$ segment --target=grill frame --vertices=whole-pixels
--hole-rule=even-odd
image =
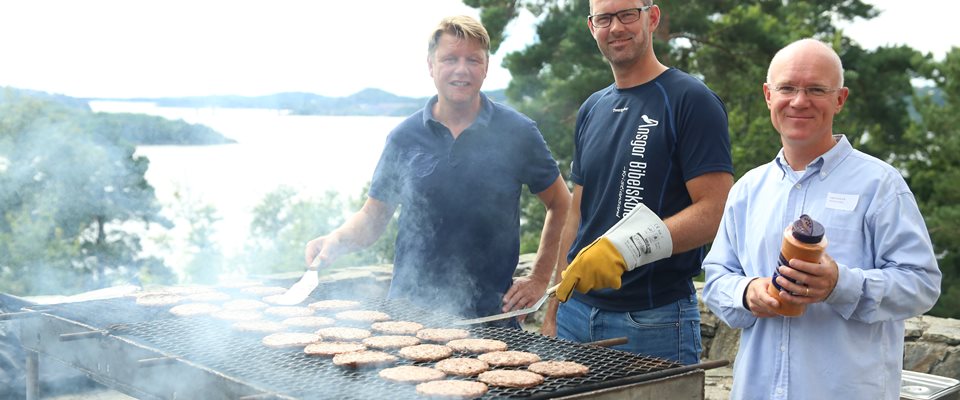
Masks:
[[[266,348],[259,344],[260,336],[229,331],[228,324],[208,317],[175,317],[163,311],[151,310],[145,313],[128,298],[123,300],[101,300],[52,306],[33,307],[43,317],[23,319],[21,329],[23,346],[30,350],[51,355],[86,372],[94,380],[140,398],[182,398],[185,393],[195,393],[197,387],[212,388],[204,393],[204,398],[281,398],[286,399],[367,398],[372,395],[390,393],[391,398],[416,398],[414,386],[387,382],[377,377],[377,369],[353,371],[334,366],[330,360],[307,356],[300,351],[285,351]],[[531,389],[492,388],[483,398],[572,398],[597,397],[604,393],[687,375],[693,372],[677,363],[601,347],[595,347],[506,328],[469,327],[472,336],[505,340],[511,349],[536,352],[543,358],[578,361],[592,367],[587,377],[567,378],[546,378],[544,384]],[[422,323],[428,327],[448,327],[455,317],[425,311],[402,301],[377,299],[361,299],[363,308],[387,312],[397,320],[409,320]],[[289,385],[291,373],[334,377],[315,385]],[[187,332],[212,331],[221,336],[204,340],[192,348],[186,344]],[[263,377],[253,365],[281,363],[275,377]],[[433,366],[433,362],[413,362],[402,359],[395,365],[416,365]],[[223,354],[217,350],[235,351],[233,355],[221,363],[215,359]],[[143,374],[166,377],[162,380],[144,379]],[[372,385],[381,387],[369,393],[361,390]],[[316,393],[332,386],[342,390]],[[701,369],[698,381],[701,395],[703,374]],[[602,363],[595,362],[602,357],[609,357]],[[211,343],[223,344],[221,350]]]

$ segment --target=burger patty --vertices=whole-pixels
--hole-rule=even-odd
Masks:
[[[416,386],[416,392],[420,395],[431,397],[441,397],[451,399],[472,399],[483,396],[488,390],[488,386],[481,382],[458,380],[438,380],[421,383]]]
[[[146,294],[138,295],[135,301],[137,305],[151,307],[162,307],[176,304],[182,301],[184,297],[176,294],[168,293],[150,293]]]
[[[428,361],[435,361],[450,357],[454,353],[452,349],[446,346],[434,344],[423,344],[400,348],[398,352],[399,355],[407,359],[419,362]]]
[[[519,370],[493,370],[481,373],[478,377],[478,380],[493,386],[519,388],[525,388],[540,385],[544,380],[543,376],[529,371]]]
[[[368,330],[358,328],[346,327],[330,327],[326,328],[321,328],[315,332],[319,334],[326,340],[353,341],[359,341],[371,336],[371,332]]]
[[[388,320],[392,318],[387,314],[379,311],[363,310],[350,310],[338,312],[335,317],[340,320],[362,322],[376,322]]]
[[[315,328],[326,327],[334,325],[335,320],[331,318],[318,316],[302,316],[298,317],[285,318],[282,322],[286,326],[305,328]]]
[[[187,303],[173,306],[169,311],[171,314],[182,317],[211,314],[221,309],[219,306],[208,303]]]
[[[379,376],[384,379],[391,381],[405,383],[416,383],[437,380],[445,378],[446,374],[436,369],[422,366],[410,366],[408,365],[389,368],[379,371]]]
[[[285,332],[280,332],[265,336],[261,341],[264,346],[271,348],[281,348],[304,347],[310,344],[320,342],[321,338],[319,334],[311,333]]]
[[[418,331],[415,335],[419,338],[427,341],[445,343],[452,340],[466,338],[470,336],[469,331],[463,329],[447,328],[426,328]]]
[[[468,338],[466,339],[457,339],[447,342],[446,345],[459,352],[468,353],[484,353],[496,351],[505,351],[508,347],[507,343],[499,340],[489,339]]]
[[[475,376],[490,369],[489,364],[481,360],[473,358],[447,358],[437,362],[433,367],[450,375],[463,376]]]
[[[261,300],[266,303],[274,305],[285,305],[281,304],[286,300],[286,296],[283,294],[275,294],[262,297]]]
[[[318,311],[328,311],[349,309],[359,307],[360,303],[356,301],[344,300],[323,300],[308,304],[308,307]]]
[[[369,347],[379,349],[391,349],[412,346],[420,344],[420,340],[417,338],[412,336],[392,335],[387,335],[385,336],[374,336],[363,339],[362,343]]]
[[[268,304],[262,302],[257,300],[247,299],[238,299],[229,301],[223,304],[223,309],[228,310],[256,310],[266,308],[268,307]]]
[[[423,325],[415,322],[405,321],[385,321],[383,322],[376,322],[371,325],[371,329],[377,332],[395,335],[413,335],[423,328]]]
[[[231,321],[247,321],[258,320],[262,318],[262,313],[256,310],[230,310],[225,309],[212,313],[211,316],[215,318]]]
[[[190,301],[199,302],[223,302],[227,301],[231,299],[231,295],[221,292],[212,291],[208,292],[205,292],[193,294],[186,296],[186,300]]]
[[[572,377],[585,375],[589,372],[589,368],[585,365],[569,361],[551,361],[532,362],[527,368],[530,371],[548,377]]]
[[[241,321],[235,322],[232,326],[233,329],[238,331],[245,332],[273,333],[283,331],[286,327],[279,322],[263,320],[251,320],[247,321]]]
[[[153,287],[142,292],[141,295],[160,294],[173,294],[187,296],[188,295],[212,291],[215,289],[203,286],[186,285],[188,286],[167,286]]]
[[[397,361],[397,357],[387,353],[379,351],[368,351],[363,351],[352,352],[336,354],[333,358],[333,363],[336,365],[351,368],[358,368],[380,366],[393,363]]]
[[[263,282],[248,280],[228,280],[223,282],[218,283],[216,286],[220,288],[231,289],[240,289],[248,287],[257,286],[263,286]]]
[[[264,296],[275,295],[284,293],[288,290],[284,287],[272,286],[251,286],[240,289],[240,291],[246,294],[257,296]]]
[[[320,342],[306,345],[304,350],[305,354],[326,357],[331,357],[338,354],[352,352],[356,352],[366,350],[366,347],[362,344],[358,342]]]
[[[541,360],[537,354],[520,351],[496,351],[479,355],[477,358],[488,363],[492,366],[498,366],[509,367],[524,366]]]
[[[280,317],[299,317],[314,315],[314,310],[307,307],[293,306],[274,306],[265,308],[263,312],[268,315]]]

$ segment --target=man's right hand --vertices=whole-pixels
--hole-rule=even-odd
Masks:
[[[318,237],[308,242],[305,247],[305,265],[312,266],[314,261],[319,257],[318,265],[327,265],[332,262],[337,258],[337,254],[336,249],[340,247],[340,242],[339,238],[334,232],[325,236]]]
[[[745,305],[755,317],[762,318],[775,317],[780,316],[775,310],[780,307],[778,300],[769,295],[767,286],[772,285],[770,277],[761,277],[755,278],[747,285],[745,296]]]
[[[569,265],[562,273],[562,279],[555,296],[562,302],[566,302],[574,289],[582,293],[586,293],[590,290],[608,288],[619,289],[621,285],[621,277],[626,268],[623,258],[618,251],[606,237],[600,237],[589,245],[583,248]]]

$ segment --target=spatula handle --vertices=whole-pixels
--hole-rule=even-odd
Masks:
[[[557,291],[560,285],[559,283],[547,289],[546,293],[545,294],[551,297],[556,295],[556,291]]]
[[[316,271],[317,270],[321,267],[322,263],[322,261],[319,253],[313,260],[307,269],[310,270]]]

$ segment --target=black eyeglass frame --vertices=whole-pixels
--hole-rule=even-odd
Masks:
[[[605,28],[611,25],[614,17],[615,17],[619,20],[621,24],[629,24],[638,21],[640,18],[640,14],[655,6],[653,5],[647,5],[642,7],[623,9],[613,13],[605,13],[588,15],[587,18],[592,25],[597,28]],[[620,14],[631,11],[638,11],[638,18],[628,22],[624,21]],[[602,25],[596,23],[596,17],[605,17],[609,18],[607,23]]]

